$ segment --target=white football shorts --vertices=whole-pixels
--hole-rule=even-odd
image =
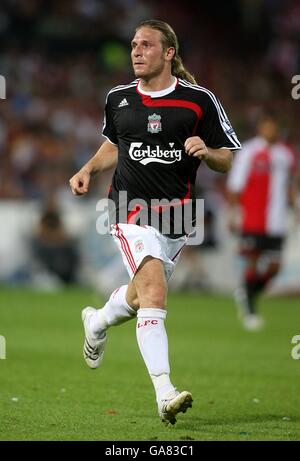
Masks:
[[[153,227],[149,226],[140,226],[133,224],[126,224],[120,223],[111,226],[111,233],[121,253],[123,261],[127,270],[131,280],[132,280],[140,265],[145,257],[150,256],[159,259],[163,262],[165,271],[166,279],[169,280],[179,259],[181,251],[186,244],[188,239],[185,235],[174,240],[163,235]]]

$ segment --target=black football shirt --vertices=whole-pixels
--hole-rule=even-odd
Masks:
[[[199,136],[209,148],[227,148],[233,150],[240,149],[241,146],[221,104],[212,92],[202,87],[174,77],[173,85],[165,90],[148,93],[141,89],[138,79],[129,84],[115,87],[107,95],[103,128],[103,135],[112,143],[118,145],[118,163],[113,177],[109,196],[116,206],[116,215],[111,221],[141,224],[141,210],[149,209],[163,217],[167,209],[169,218],[172,222],[172,215],[167,204],[171,201],[175,205],[194,201],[194,187],[197,170],[201,162],[198,158],[192,157],[185,153],[184,144],[188,137]],[[174,232],[173,223],[170,232],[165,232],[169,237],[177,238],[187,232]],[[153,225],[150,219],[148,214],[148,224]],[[165,204],[157,207],[157,203]]]

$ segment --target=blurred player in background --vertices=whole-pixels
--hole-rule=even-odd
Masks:
[[[170,231],[165,233],[153,225],[137,225],[137,217],[142,207],[139,203],[133,210],[127,206],[133,200],[144,201],[147,211],[155,211],[151,203],[153,199],[172,201],[176,199],[176,207],[194,199],[194,185],[197,170],[202,160],[213,170],[225,172],[231,167],[232,150],[239,149],[240,145],[221,105],[213,93],[197,85],[194,79],[183,66],[178,53],[178,41],[173,29],[166,23],[150,19],[139,26],[131,43],[132,48],[131,57],[136,80],[126,85],[121,85],[112,89],[107,95],[103,133],[107,139],[96,154],[69,182],[74,195],[82,195],[88,192],[91,177],[106,170],[115,169],[109,196],[115,204],[117,214],[111,233],[120,251],[131,280],[128,284],[117,289],[102,309],[85,308],[82,313],[85,332],[84,357],[89,368],[97,368],[102,360],[107,337],[107,329],[113,325],[118,325],[137,316],[137,342],[155,389],[159,415],[164,422],[174,424],[177,412],[184,412],[192,405],[192,395],[189,391],[178,392],[170,380],[170,371],[168,353],[168,341],[165,325],[167,301],[167,283],[175,267],[182,249],[188,243],[185,231],[175,232],[175,221],[171,223]],[[170,210],[170,205],[163,205],[158,212],[163,221],[164,213]],[[127,198],[125,202],[120,199],[122,190],[127,192]]]
[[[76,283],[76,272],[79,264],[78,243],[68,233],[64,226],[58,209],[55,203],[49,202],[45,207],[42,212],[39,223],[31,242],[32,250],[37,266],[37,271],[46,275],[54,275],[60,281],[66,284]]]
[[[240,234],[239,255],[242,261],[241,285],[235,290],[235,297],[244,326],[247,330],[259,330],[263,325],[263,319],[257,313],[257,297],[267,286],[280,270],[282,248],[286,234],[288,205],[296,205],[296,159],[292,149],[280,139],[279,123],[272,113],[264,113],[257,124],[257,135],[243,144],[243,149],[235,156],[232,168],[228,176],[228,187],[230,208],[229,227],[232,232]]]

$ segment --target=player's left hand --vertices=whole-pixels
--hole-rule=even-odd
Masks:
[[[199,158],[201,160],[205,160],[209,157],[209,152],[207,147],[203,140],[198,136],[195,136],[187,138],[184,145],[186,153],[191,156]]]

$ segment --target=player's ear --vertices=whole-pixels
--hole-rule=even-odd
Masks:
[[[171,61],[173,58],[175,54],[175,48],[173,47],[168,47],[165,52],[165,58],[167,61]]]

